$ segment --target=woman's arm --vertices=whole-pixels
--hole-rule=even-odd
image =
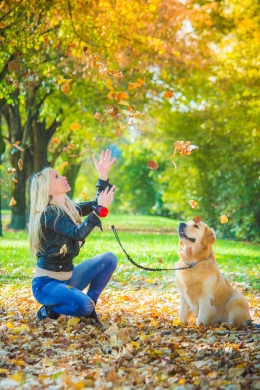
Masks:
[[[96,225],[102,229],[101,221],[95,213],[91,213],[84,221],[83,223],[78,226],[74,224],[72,220],[65,215],[58,218],[56,213],[51,210],[47,210],[42,216],[41,221],[43,227],[53,231],[58,234],[63,236],[74,240],[83,241],[91,232]]]

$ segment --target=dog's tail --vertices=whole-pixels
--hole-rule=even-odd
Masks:
[[[242,293],[236,292],[227,303],[225,316],[227,322],[232,322],[233,325],[238,327],[241,326],[247,325],[248,321],[252,320],[251,319],[248,302]]]

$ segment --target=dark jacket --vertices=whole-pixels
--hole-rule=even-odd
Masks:
[[[67,272],[73,270],[73,258],[79,254],[80,248],[78,241],[82,241],[82,246],[84,245],[85,239],[91,232],[96,225],[102,230],[101,220],[96,215],[92,213],[92,207],[97,204],[97,197],[108,185],[109,189],[113,186],[106,181],[99,179],[96,186],[98,188],[96,200],[83,203],[78,203],[76,206],[81,216],[88,216],[81,225],[77,226],[65,212],[61,217],[57,218],[57,215],[51,206],[47,206],[41,217],[41,224],[44,238],[41,243],[43,249],[43,253],[37,252],[36,255],[38,257],[37,266],[44,269],[56,272]],[[66,244],[67,254],[60,254],[60,250],[65,243]]]

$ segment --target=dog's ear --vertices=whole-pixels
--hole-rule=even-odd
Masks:
[[[204,228],[206,228],[203,236],[201,241],[201,245],[205,247],[211,245],[213,245],[216,241],[216,237],[214,231],[207,226]]]

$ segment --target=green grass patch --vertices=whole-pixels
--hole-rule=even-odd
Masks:
[[[143,216],[113,215],[112,220],[118,231],[123,247],[136,262],[145,266],[163,268],[173,268],[178,258],[179,241],[177,235],[173,234],[179,222],[166,218]],[[116,241],[110,227],[110,222],[108,218],[103,222],[103,232],[96,228],[87,238],[79,256],[73,260],[75,265],[101,252],[111,251],[119,257],[119,266],[111,282],[116,289],[125,284],[133,285],[133,288],[138,288],[138,283],[145,279],[153,288],[155,284],[161,290],[173,289],[174,285],[174,272],[148,272],[140,270],[129,262]],[[260,290],[260,269],[259,262],[260,246],[256,244],[223,240],[219,239],[213,247],[221,270],[231,282],[241,283],[245,289]],[[6,231],[0,241],[0,284],[7,284],[21,285],[29,283],[36,263],[36,259],[30,259],[27,232],[12,232]],[[165,232],[165,228],[169,228],[169,232]],[[163,263],[158,262],[161,258]]]

